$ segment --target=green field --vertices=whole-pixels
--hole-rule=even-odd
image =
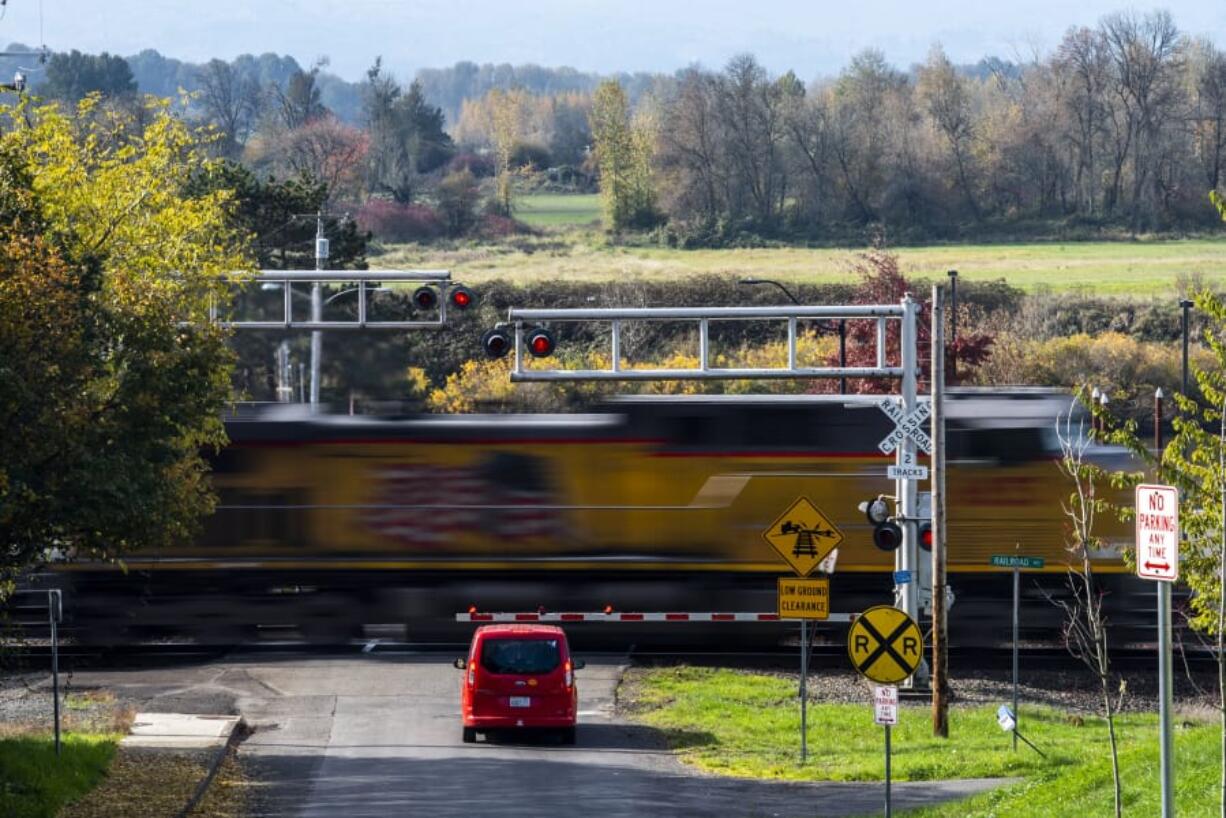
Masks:
[[[514,214],[517,219],[533,227],[563,227],[586,226],[599,222],[601,215],[601,206],[599,194],[528,194],[516,198]]]
[[[473,283],[499,278],[522,281],[571,280],[656,280],[703,273],[777,278],[786,281],[827,282],[854,281],[855,250],[792,248],[693,250],[599,245],[593,236],[568,234],[527,239],[512,245],[462,245],[453,247],[392,245],[370,259],[372,268],[424,267],[450,269],[455,277]],[[905,275],[922,279],[944,279],[947,269],[957,269],[963,280],[1004,280],[1027,291],[1086,291],[1100,294],[1167,297],[1182,291],[1187,283],[1226,284],[1226,239],[1160,241],[954,245],[896,248]]]
[[[683,761],[708,773],[799,781],[881,781],[884,774],[882,729],[874,724],[866,690],[864,704],[813,704],[809,710],[809,762],[799,762],[799,710],[795,681],[777,676],[726,670],[682,667],[637,671],[624,684],[618,695],[639,722],[658,728]],[[1023,733],[1046,753],[1045,759],[1022,745],[1016,753],[995,721],[995,705],[955,706],[950,713],[950,739],[934,739],[931,730],[931,712],[927,706],[903,706],[893,736],[893,776],[898,782],[981,777],[1017,777],[1023,781],[968,800],[908,815],[948,818],[975,816],[1030,818],[1066,818],[1071,815],[1099,816],[1111,814],[1111,775],[1104,721],[1084,713],[1068,713],[1048,707],[1022,706]],[[1176,729],[1177,811],[1180,816],[1216,815],[1219,732],[1212,722],[1179,720]],[[1126,815],[1158,815],[1158,741],[1155,715],[1130,713],[1117,718]]]

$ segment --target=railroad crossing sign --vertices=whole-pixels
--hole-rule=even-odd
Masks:
[[[1135,494],[1136,528],[1136,561],[1137,575],[1141,578],[1169,582],[1175,581],[1178,576],[1178,551],[1180,535],[1178,505],[1178,493],[1175,487],[1155,485],[1137,485]]]
[[[929,403],[921,403],[909,413],[904,414],[903,410],[893,398],[883,398],[877,404],[878,408],[895,422],[895,429],[879,443],[879,449],[885,454],[890,454],[909,437],[916,443],[917,447],[926,453],[931,454],[933,445],[931,438],[922,430],[922,424],[929,418],[931,411]],[[909,467],[923,470],[926,476],[927,468],[919,466],[913,461],[900,464],[903,469]]]
[[[852,664],[861,675],[879,684],[892,685],[909,678],[921,664],[923,649],[923,636],[916,622],[903,611],[883,604],[866,610],[852,623],[848,637],[848,651]]]
[[[830,608],[829,578],[802,578],[784,577],[778,579],[777,592],[777,606],[778,614],[781,619],[802,619],[825,620],[829,618]]]
[[[803,577],[811,573],[828,554],[842,542],[844,535],[811,501],[804,497],[799,497],[761,534],[767,543],[776,550],[796,573]]]

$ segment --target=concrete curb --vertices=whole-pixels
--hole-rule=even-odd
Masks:
[[[199,804],[203,799],[227,756],[234,752],[238,745],[252,733],[244,721],[240,718],[231,730],[226,742],[217,749],[207,771],[182,809],[175,814],[173,818],[186,818]]]

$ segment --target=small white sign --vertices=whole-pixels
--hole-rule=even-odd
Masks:
[[[887,468],[887,474],[890,479],[913,479],[926,480],[929,476],[929,471],[927,466],[896,466],[892,465]]]
[[[1178,551],[1180,535],[1179,523],[1178,494],[1176,487],[1155,485],[1139,485],[1136,489],[1136,570],[1139,577],[1153,580],[1171,582],[1178,578]]]
[[[1003,731],[1008,732],[1015,730],[1016,726],[1016,716],[1007,705],[1001,705],[998,709],[997,717],[998,723]]]
[[[881,725],[896,725],[898,717],[898,691],[896,686],[873,685],[873,692],[875,723]]]

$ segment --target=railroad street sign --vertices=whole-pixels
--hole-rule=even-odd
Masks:
[[[896,725],[898,720],[898,692],[897,687],[890,685],[873,685],[874,720],[877,725]]]
[[[830,607],[829,580],[825,578],[800,578],[784,577],[778,579],[777,594],[777,606],[778,614],[781,619],[801,619],[824,620],[829,617]]]
[[[789,506],[762,534],[767,543],[776,550],[796,573],[803,577],[811,573],[844,538],[843,534],[808,498],[800,497]]]
[[[922,425],[928,418],[931,412],[929,404],[921,403],[906,415],[896,401],[890,398],[884,398],[876,404],[895,424],[896,429],[880,442],[879,449],[888,456],[909,436],[922,451],[932,454],[932,439],[922,430]],[[905,462],[900,466],[921,468],[913,462]]]
[[[1042,558],[1025,556],[1011,555],[992,555],[990,558],[990,565],[997,567],[1031,569],[1042,569],[1046,561]]]
[[[848,652],[853,665],[859,673],[872,681],[888,685],[896,684],[910,677],[920,665],[923,655],[923,636],[916,622],[903,611],[888,605],[882,605],[868,609],[858,616],[849,629]]]
[[[1135,494],[1136,528],[1136,561],[1137,575],[1142,578],[1170,582],[1175,581],[1178,576],[1179,516],[1178,511],[1178,493],[1175,487],[1156,485],[1137,485]]]

